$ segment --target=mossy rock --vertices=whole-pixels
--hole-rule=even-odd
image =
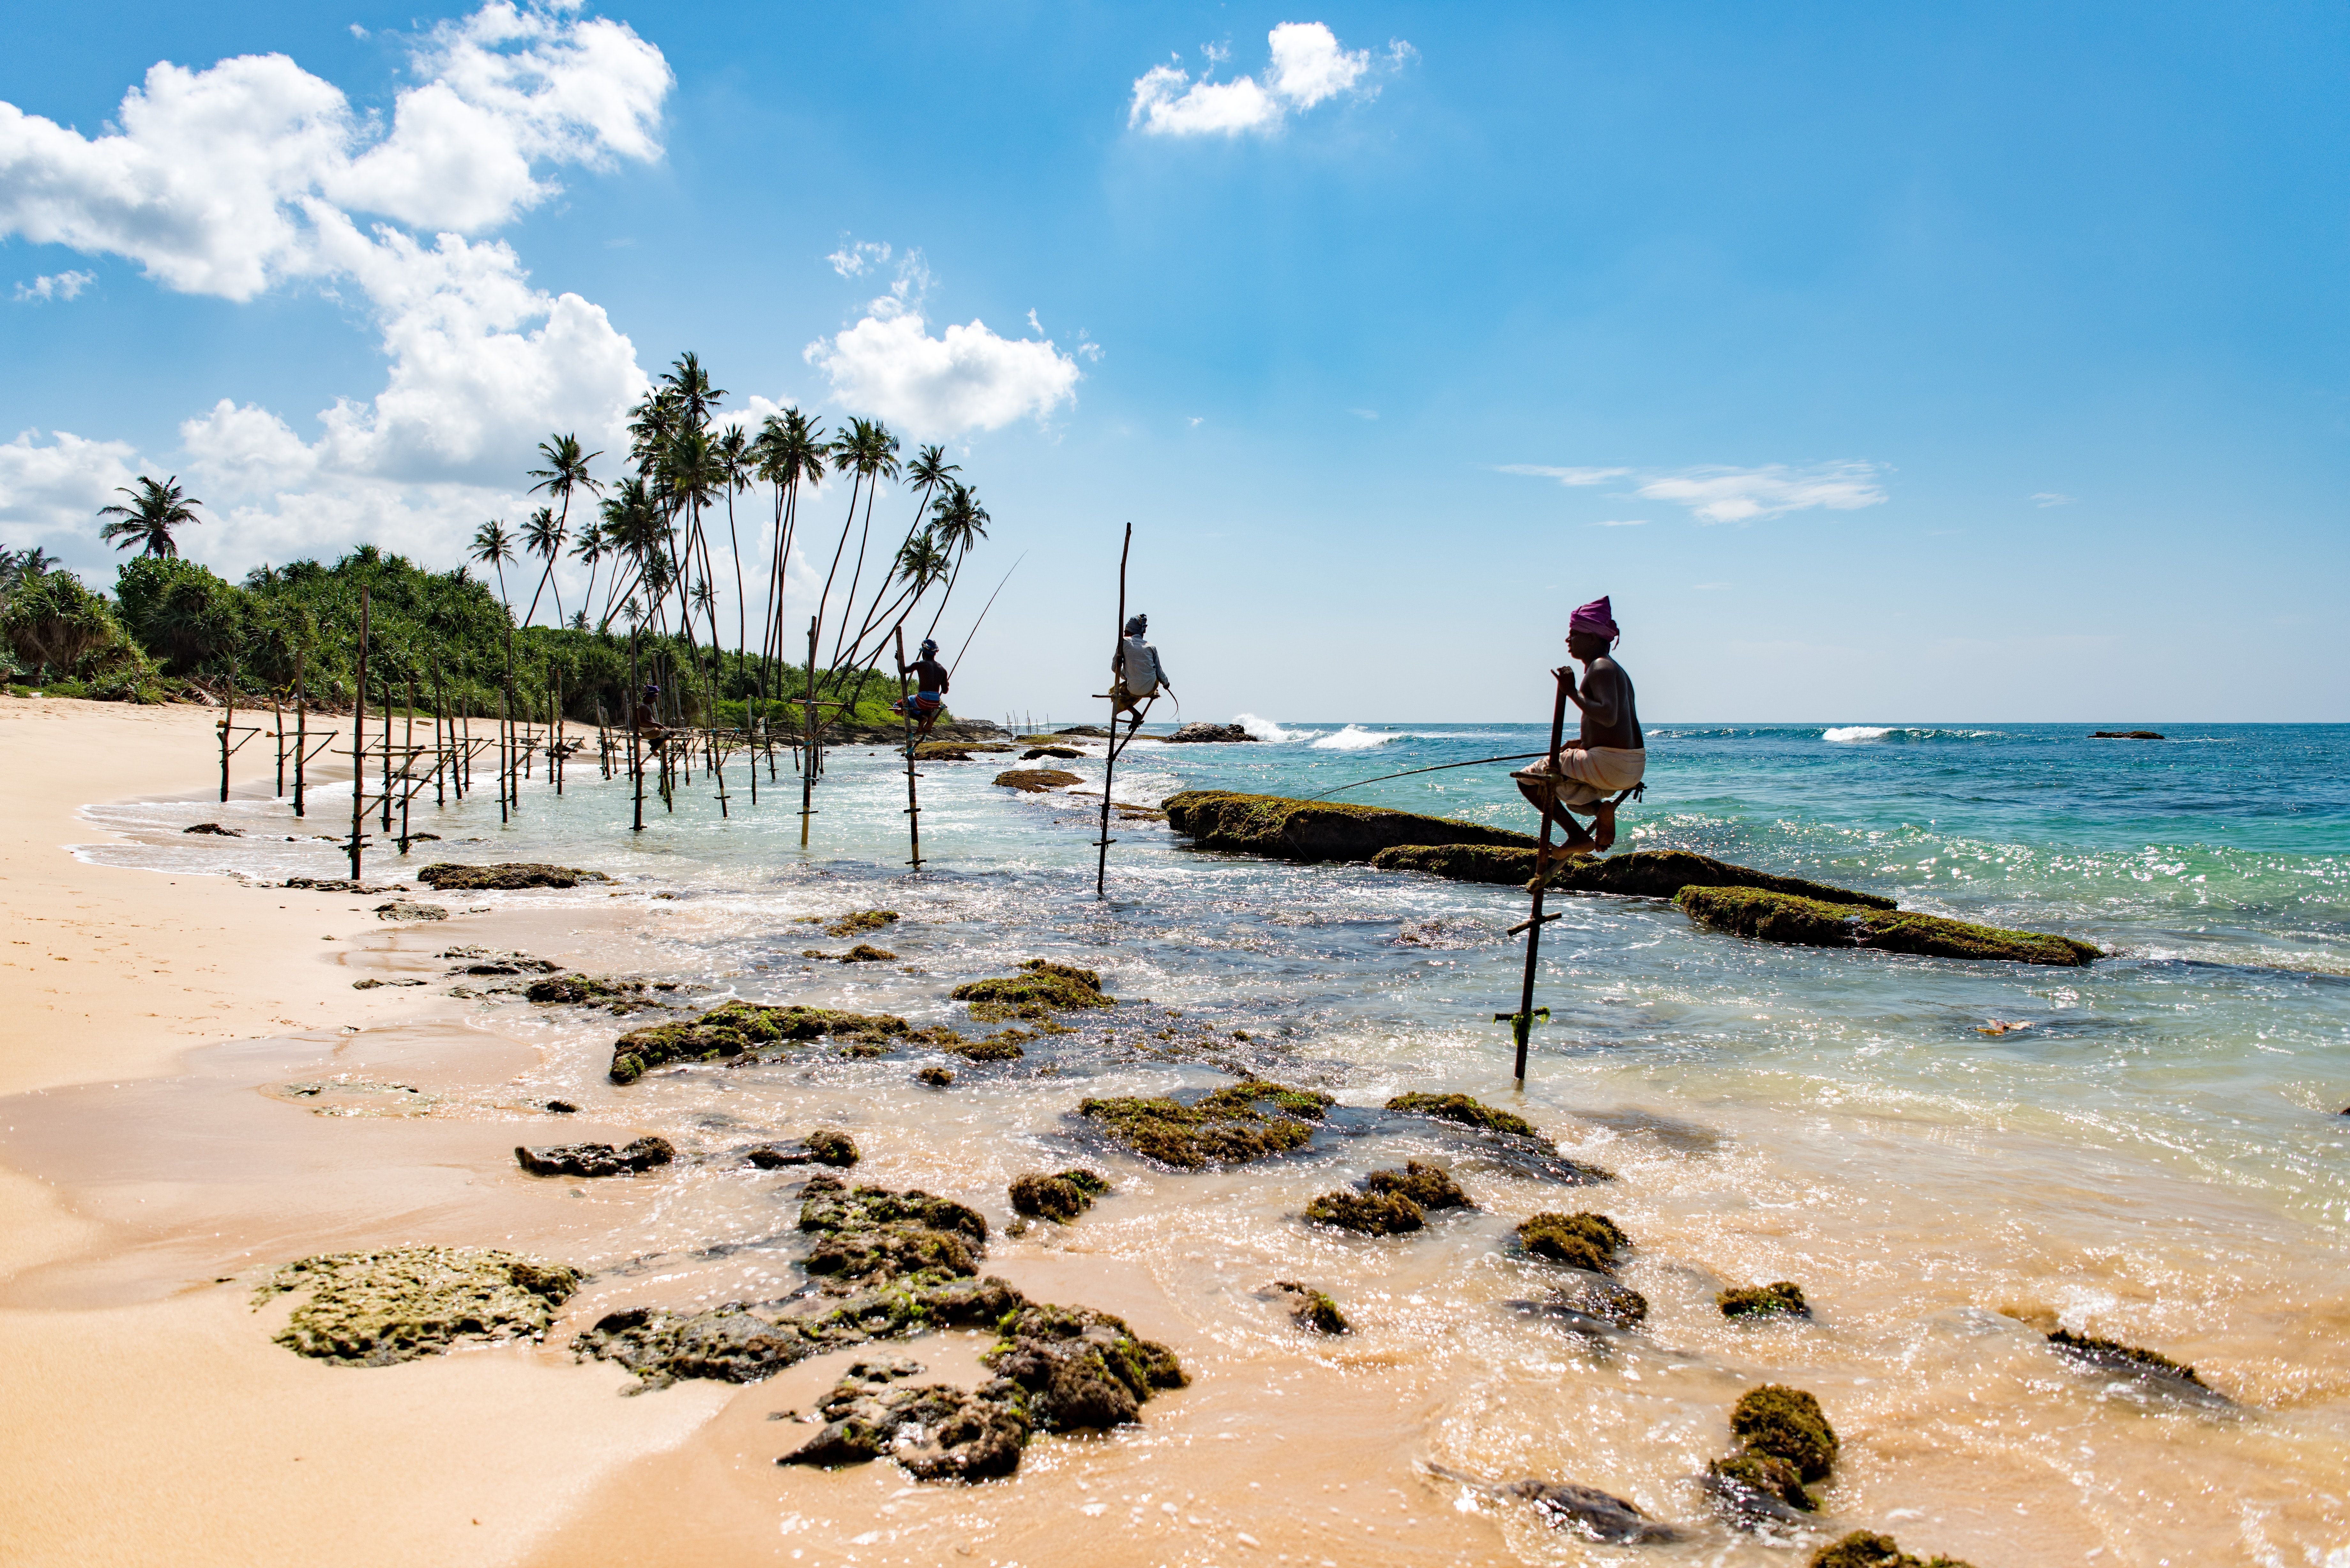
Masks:
[[[1403,1170],[1375,1170],[1366,1179],[1366,1185],[1372,1193],[1391,1193],[1405,1197],[1423,1210],[1473,1207],[1471,1200],[1444,1167],[1410,1159]]]
[[[956,741],[932,741],[919,743],[913,753],[917,762],[941,761],[971,761],[973,753],[1004,753],[1015,749],[1010,744]]]
[[[525,992],[528,1001],[542,1004],[607,1005],[624,1012],[654,1005],[642,1000],[648,985],[645,981],[574,973],[544,978],[531,982]]]
[[[1760,889],[1688,888],[1676,899],[1692,919],[1709,927],[1761,940],[1825,948],[1861,948],[1928,956],[2060,966],[2086,966],[2104,954],[2091,944],[2055,935],[1988,927],[1911,912],[1884,910],[1831,903]]]
[[[1757,888],[1870,909],[1893,909],[1897,903],[1891,898],[1738,866],[1685,850],[1636,850],[1606,857],[1579,857],[1553,870],[1549,886],[1570,892],[1670,898],[1688,887]],[[1532,846],[1509,846],[1406,845],[1379,852],[1371,861],[1378,868],[1417,871],[1454,880],[1495,885],[1524,886],[1534,875]]]
[[[1021,1060],[1024,1055],[1024,1044],[1036,1038],[1035,1033],[1016,1028],[1006,1028],[974,1041],[957,1034],[952,1041],[940,1042],[942,1048],[971,1062],[985,1063]]]
[[[1402,845],[1485,845],[1532,847],[1535,840],[1521,832],[1370,806],[1222,791],[1183,791],[1160,803],[1173,829],[1192,838],[1194,846],[1307,862],[1369,860],[1381,850]]]
[[[1970,1568],[1965,1562],[1939,1555],[1925,1560],[1900,1550],[1893,1537],[1865,1531],[1856,1531],[1816,1551],[1807,1562],[1806,1568]]]
[[[1741,1493],[1773,1501],[1803,1513],[1815,1513],[1818,1504],[1804,1484],[1802,1474],[1794,1465],[1769,1454],[1749,1449],[1709,1463],[1708,1474],[1717,1484],[1717,1490],[1729,1490],[1734,1502],[1746,1501]]]
[[[824,928],[827,935],[837,938],[847,938],[879,930],[901,919],[898,911],[885,909],[871,909],[853,912],[824,923]]]
[[[2061,1357],[2076,1366],[2097,1371],[2133,1373],[2174,1380],[2200,1388],[2208,1388],[2193,1368],[2159,1353],[2106,1338],[2074,1334],[2061,1328],[2045,1336]]]
[[[1077,1114],[1096,1123],[1107,1136],[1143,1157],[1177,1168],[1200,1168],[1209,1165],[1244,1163],[1299,1147],[1310,1140],[1332,1096],[1253,1078],[1216,1090],[1188,1105],[1169,1096],[1087,1098],[1080,1103]]]
[[[1725,1317],[1775,1315],[1810,1316],[1811,1313],[1800,1286],[1794,1282],[1780,1281],[1755,1287],[1734,1287],[1719,1293],[1716,1299],[1719,1309]]]
[[[1607,1216],[1586,1211],[1569,1214],[1545,1211],[1531,1216],[1515,1229],[1521,1244],[1530,1255],[1604,1275],[1614,1275],[1616,1256],[1628,1244],[1625,1233]]]
[[[1731,1430],[1744,1449],[1784,1460],[1794,1466],[1805,1482],[1825,1480],[1839,1451],[1839,1442],[1815,1397],[1807,1392],[1779,1385],[1762,1385],[1743,1394],[1731,1413]]]
[[[1423,1230],[1426,1221],[1420,1207],[1407,1196],[1390,1191],[1357,1192],[1343,1189],[1317,1196],[1304,1210],[1307,1221],[1370,1235],[1389,1235]]]
[[[1052,1431],[1101,1429],[1134,1421],[1138,1407],[1161,1390],[1184,1386],[1190,1380],[1172,1351],[1163,1345],[1139,1338],[1121,1318],[1090,1309],[1034,1303],[1006,1316],[999,1325],[1000,1339],[981,1358],[983,1364],[1026,1392],[1031,1411],[1042,1429]]]
[[[608,1077],[617,1085],[631,1084],[647,1071],[671,1062],[739,1059],[764,1047],[833,1035],[872,1044],[906,1040],[915,1033],[904,1018],[737,1001],[725,1003],[695,1017],[632,1031],[616,1041]]]
[[[1301,1327],[1317,1334],[1333,1335],[1351,1333],[1351,1324],[1333,1299],[1322,1291],[1294,1282],[1274,1282],[1271,1290],[1286,1306],[1292,1320]]]
[[[932,1065],[920,1068],[916,1075],[917,1080],[929,1086],[941,1088],[951,1086],[956,1078],[952,1071],[941,1066]]]
[[[1097,972],[1040,961],[1028,961],[1020,974],[966,982],[951,991],[951,999],[973,1004],[972,1016],[983,1021],[999,1021],[1007,1017],[1043,1018],[1059,1012],[1113,1006],[1116,1000],[1100,992]]]
[[[798,1228],[804,1231],[825,1234],[896,1224],[910,1224],[956,1233],[983,1246],[989,1234],[985,1218],[968,1206],[917,1189],[896,1190],[872,1186],[848,1187],[840,1178],[820,1175],[810,1179],[803,1189]]]
[[[541,1338],[552,1323],[554,1311],[575,1293],[585,1276],[575,1269],[498,1250],[421,1246],[314,1256],[284,1265],[255,1293],[255,1303],[285,1292],[307,1289],[310,1298],[296,1308],[276,1342],[303,1355],[347,1366],[386,1366],[440,1352],[461,1339]]]
[[[1029,1173],[1017,1178],[1010,1184],[1009,1196],[1014,1209],[1020,1214],[1067,1223],[1080,1215],[1110,1189],[1107,1180],[1096,1172],[1077,1167],[1055,1173]]]
[[[994,784],[1027,793],[1044,793],[1083,782],[1079,775],[1056,769],[1014,769],[998,774],[993,781]]]
[[[1465,1095],[1410,1093],[1392,1097],[1384,1107],[1391,1112],[1428,1116],[1488,1131],[1524,1137],[1539,1137],[1534,1125],[1513,1114],[1482,1104]]]
[[[613,879],[602,872],[537,863],[507,863],[482,866],[436,862],[416,872],[417,879],[440,891],[517,890],[534,888],[570,888],[584,883],[607,883]]]
[[[798,1449],[777,1459],[779,1465],[808,1465],[832,1469],[888,1457],[917,1480],[974,1482],[1014,1474],[1033,1428],[1027,1397],[1016,1386],[999,1377],[970,1391],[948,1384],[893,1387],[892,1381],[920,1372],[917,1365],[858,1362],[816,1407],[824,1426]]]

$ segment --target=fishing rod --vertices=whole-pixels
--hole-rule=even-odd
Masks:
[[[1008,581],[1010,576],[1024,560],[1025,551],[1023,556],[1015,560],[1013,568],[1008,569],[1004,578],[999,583],[999,587],[990,597],[959,652],[956,659],[949,670],[950,678],[959,667],[961,659],[967,651],[986,615]]]
[[[1524,753],[1438,764],[1376,777],[1341,785],[1305,798],[1315,800],[1372,784],[1429,772],[1493,763],[1539,759],[1547,753]]]

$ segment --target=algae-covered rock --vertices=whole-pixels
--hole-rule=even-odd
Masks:
[[[1797,1467],[1772,1455],[1749,1449],[1710,1462],[1703,1483],[1718,1507],[1735,1522],[1749,1528],[1758,1525],[1799,1523],[1816,1511],[1817,1504],[1805,1486]]]
[[[1614,1257],[1628,1243],[1624,1232],[1607,1216],[1587,1211],[1567,1214],[1546,1211],[1531,1216],[1515,1229],[1521,1244],[1529,1254],[1602,1275],[1614,1275]]]
[[[1546,1522],[1598,1542],[1613,1544],[1669,1543],[1683,1539],[1680,1530],[1649,1517],[1633,1502],[1587,1486],[1528,1479],[1496,1489],[1498,1494],[1529,1501]]]
[[[582,883],[608,883],[613,878],[601,872],[536,863],[507,863],[482,866],[440,863],[425,867],[416,873],[417,879],[441,891],[515,890],[532,888],[571,888]]]
[[[831,1233],[903,1223],[959,1234],[983,1246],[989,1236],[985,1218],[966,1205],[915,1189],[898,1190],[866,1185],[851,1189],[837,1177],[816,1176],[803,1189],[798,1228],[805,1232]]]
[[[958,1034],[951,1039],[938,1042],[946,1051],[972,1062],[998,1062],[1020,1060],[1024,1056],[1024,1044],[1037,1038],[1035,1033],[1016,1028],[1006,1028],[977,1040],[967,1039]]]
[[[2098,1372],[2116,1372],[2178,1382],[2201,1389],[2208,1388],[2193,1368],[2157,1352],[2095,1336],[2074,1334],[2061,1327],[2045,1337],[2062,1359],[2077,1367]]]
[[[827,921],[822,917],[806,917],[809,921],[823,922],[826,933],[837,939],[866,934],[884,929],[901,919],[898,911],[884,909],[870,909],[852,912]]]
[[[633,1031],[615,1042],[609,1075],[614,1084],[631,1084],[647,1070],[675,1061],[704,1061],[739,1058],[766,1046],[833,1035],[871,1044],[906,1038],[914,1033],[904,1019],[891,1015],[869,1015],[806,1007],[767,1005],[736,1000],[691,1018]]]
[[[1839,1451],[1839,1442],[1815,1397],[1807,1392],[1779,1385],[1762,1385],[1745,1393],[1735,1405],[1731,1415],[1731,1432],[1747,1450],[1777,1458],[1794,1467],[1803,1480],[1812,1482],[1825,1479]]]
[[[1966,1563],[1938,1554],[1927,1560],[1901,1551],[1892,1537],[1866,1531],[1856,1531],[1818,1550],[1807,1560],[1806,1568],[1970,1568]]]
[[[994,784],[1027,793],[1043,793],[1082,782],[1080,775],[1055,769],[1014,769],[998,774],[993,781]]]
[[[1010,1184],[1009,1195],[1015,1212],[1066,1222],[1075,1220],[1100,1196],[1110,1191],[1107,1180],[1096,1172],[1077,1167],[1055,1173],[1028,1173],[1016,1179]]]
[[[681,1378],[700,1378],[740,1384],[761,1381],[811,1355],[834,1347],[835,1341],[794,1322],[764,1316],[737,1303],[686,1314],[655,1308],[629,1308],[608,1314],[571,1343],[575,1355],[612,1361],[635,1373],[650,1386],[660,1386]]]
[[[1165,738],[1166,743],[1252,742],[1259,740],[1240,724],[1219,724],[1202,722],[1194,722],[1183,725]]]
[[[644,1000],[648,986],[645,981],[569,973],[533,981],[525,990],[526,1000],[537,1004],[604,1005],[622,1012],[655,1004]]]
[[[1402,1114],[1424,1116],[1484,1130],[1530,1137],[1539,1136],[1532,1124],[1511,1113],[1488,1106],[1465,1095],[1410,1093],[1392,1097],[1386,1105],[1387,1110]]]
[[[637,1138],[619,1149],[607,1143],[586,1143],[567,1146],[516,1147],[514,1152],[520,1167],[531,1175],[598,1178],[633,1174],[671,1163],[675,1158],[673,1145],[657,1135]]]
[[[1342,1189],[1315,1197],[1305,1209],[1305,1218],[1311,1222],[1371,1235],[1391,1235],[1422,1230],[1426,1221],[1420,1207],[1409,1198],[1392,1191],[1358,1192]]]
[[[1407,1198],[1423,1210],[1474,1206],[1445,1168],[1411,1159],[1404,1170],[1374,1170],[1366,1179],[1366,1185],[1373,1193],[1391,1193]]]
[[[504,1251],[421,1246],[314,1256],[284,1265],[255,1293],[255,1303],[289,1291],[309,1291],[276,1342],[298,1354],[346,1366],[384,1366],[439,1352],[460,1339],[541,1338],[551,1324],[555,1310],[575,1293],[585,1277],[577,1270]]]
[[[1780,1281],[1760,1286],[1730,1288],[1719,1293],[1716,1299],[1719,1309],[1725,1317],[1773,1315],[1810,1316],[1810,1310],[1800,1286],[1794,1282]]]
[[[942,1066],[932,1065],[920,1068],[916,1075],[917,1080],[929,1086],[941,1088],[951,1086],[955,1081],[955,1074],[951,1070]]]
[[[2061,966],[2085,966],[2103,955],[2095,946],[2065,937],[1983,926],[1911,912],[1866,909],[1757,889],[1688,888],[1676,899],[1691,919],[1709,927],[1761,940],[1825,948],[1862,948],[1929,956]]]
[[[1208,1165],[1243,1163],[1301,1147],[1310,1140],[1332,1097],[1318,1092],[1295,1089],[1268,1081],[1251,1078],[1216,1090],[1188,1105],[1170,1096],[1088,1098],[1080,1103],[1078,1114],[1095,1123],[1110,1137],[1145,1157],[1179,1168],[1199,1168]]]
[[[1192,838],[1195,847],[1246,853],[1300,861],[1368,860],[1380,850],[1401,845],[1488,845],[1532,847],[1535,841],[1525,833],[1371,806],[1221,791],[1182,791],[1161,803],[1174,829]]]
[[[951,999],[972,1004],[972,1017],[986,1023],[1010,1017],[1046,1018],[1059,1012],[1113,1006],[1116,1000],[1101,992],[1097,972],[1033,959],[1021,965],[1021,974],[970,981],[952,989]]]
[[[899,955],[867,943],[860,943],[847,951],[836,954],[815,949],[803,950],[801,957],[846,963],[881,961],[895,961]]]
[[[920,1367],[876,1366],[860,1361],[818,1404],[826,1425],[796,1450],[777,1459],[778,1464],[834,1468],[889,1457],[919,1480],[973,1481],[1014,1474],[1031,1430],[1027,1397],[1018,1386],[999,1376],[972,1391],[941,1383],[914,1387],[895,1384],[896,1379],[919,1374]]]
[[[1030,1409],[1039,1429],[1049,1431],[1103,1428],[1135,1421],[1139,1406],[1160,1390],[1184,1386],[1190,1380],[1168,1346],[1137,1337],[1122,1319],[1089,1308],[1031,1303],[1003,1320],[997,1343],[982,1356],[983,1363],[1016,1384],[1028,1395]]]
[[[1581,857],[1553,869],[1551,887],[1572,892],[1670,898],[1688,887],[1758,888],[1866,908],[1890,909],[1897,906],[1891,898],[1733,865],[1688,850],[1634,850],[1607,857]],[[1523,846],[1403,845],[1373,855],[1371,864],[1381,869],[1418,871],[1455,880],[1494,885],[1524,886],[1534,876],[1534,851],[1531,842]]]
[[[397,921],[436,921],[449,919],[449,910],[444,907],[407,900],[392,900],[374,907],[380,919]]]
[[[1627,1330],[1645,1320],[1648,1303],[1639,1293],[1614,1280],[1603,1277],[1580,1277],[1554,1290],[1544,1299],[1507,1303],[1518,1311],[1558,1318],[1574,1328]]]
[[[1302,1327],[1322,1334],[1341,1334],[1352,1332],[1349,1322],[1332,1298],[1318,1289],[1294,1282],[1274,1282],[1270,1288],[1271,1293],[1286,1307],[1293,1321]]]

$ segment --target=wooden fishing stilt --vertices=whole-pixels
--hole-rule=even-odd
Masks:
[[[407,678],[407,706],[403,724],[403,753],[401,774],[400,853],[403,857],[410,852],[411,832],[410,805],[417,786],[413,777],[413,770],[417,751],[413,744],[413,722],[417,693],[414,677],[411,671]]]
[[[1544,793],[1536,875],[1532,882],[1532,909],[1529,919],[1509,934],[1523,929],[1527,940],[1520,1006],[1515,1013],[1495,1013],[1494,1020],[1512,1023],[1515,1045],[1514,1075],[1516,1088],[1523,1090],[1526,1075],[1530,1032],[1538,1011],[1533,1005],[1542,926],[1562,917],[1544,914],[1551,834],[1556,813],[1555,784]],[[1564,718],[1568,702],[1567,677],[1563,669],[1558,677],[1549,753],[1554,769],[1563,741]],[[1546,1021],[1550,1011],[1544,1007],[1538,1014]]]
[[[281,797],[285,794],[285,774],[286,751],[283,720],[283,693],[273,687],[272,693],[273,719],[276,755],[276,776],[275,794]]]
[[[298,646],[296,652],[295,683],[296,708],[296,738],[295,770],[294,811],[298,819],[306,815],[304,785],[307,734],[307,689],[305,684],[303,655]]]
[[[803,710],[804,744],[802,753],[803,806],[801,814],[801,846],[806,848],[809,841],[810,819],[814,814],[813,793],[816,759],[816,664],[817,656],[818,628],[817,619],[812,617],[808,634],[807,679],[806,699]]]
[[[369,636],[369,591],[362,585],[359,644],[354,694],[353,808],[350,839],[348,848],[351,880],[356,883],[362,879],[362,853],[365,841],[365,732],[364,704]]]
[[[381,831],[389,835],[391,826],[391,767],[392,749],[390,705],[392,689],[387,678],[382,711],[382,772]]]
[[[1107,748],[1098,843],[1097,899],[1106,899],[1107,850],[1114,841],[1109,835],[1111,787],[1118,748],[1118,700],[1113,691]],[[1117,630],[1120,641],[1124,636],[1128,561],[1130,551],[1132,527],[1129,521],[1125,527],[1119,567]]]
[[[909,803],[906,813],[909,816],[912,857],[910,864],[918,873],[922,862],[920,847],[919,825],[920,809],[917,793],[915,760],[914,722],[908,688],[908,670],[904,657],[903,626],[901,621],[895,630],[895,652],[900,692],[900,708],[904,719],[906,774]]]
[[[644,785],[639,729],[633,705],[629,717],[629,766],[634,787],[634,815],[632,831],[641,833],[644,828]],[[637,635],[632,629],[630,646],[630,701],[634,703],[639,691]]]
[[[230,796],[230,760],[233,751],[231,734],[234,722],[235,697],[234,670],[233,666],[226,680],[224,715],[218,726],[221,750],[220,765],[221,774],[220,801],[224,804]]]

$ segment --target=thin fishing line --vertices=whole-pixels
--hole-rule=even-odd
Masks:
[[[1339,786],[1305,798],[1315,800],[1372,784],[1416,774],[1455,768],[1527,760],[1536,760],[1548,753],[1536,753],[1486,758],[1423,767],[1358,781]]]

